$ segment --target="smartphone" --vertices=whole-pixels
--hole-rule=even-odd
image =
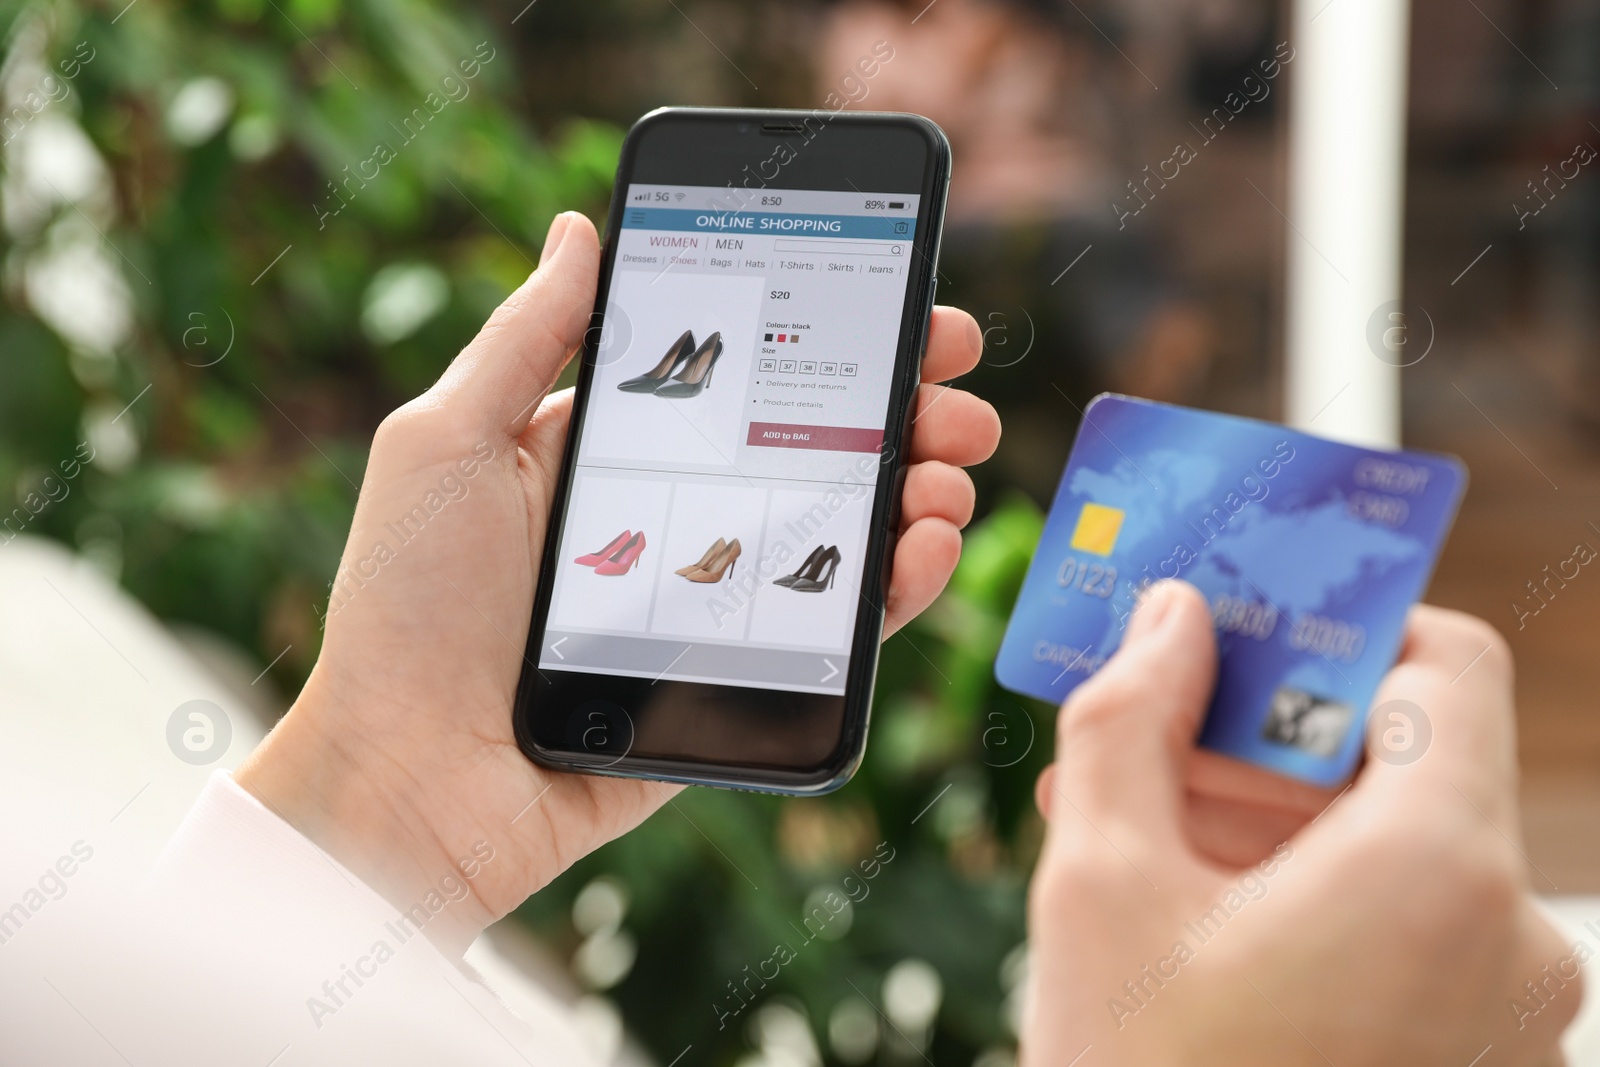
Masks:
[[[949,143],[934,122],[906,114],[669,108],[645,115],[625,138],[610,208],[594,317],[582,351],[564,463],[555,495],[514,714],[515,737],[528,758],[552,768],[794,794],[826,793],[850,779],[864,750],[914,405],[936,282],[936,264],[950,168]]]

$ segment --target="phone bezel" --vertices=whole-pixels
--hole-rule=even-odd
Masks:
[[[519,747],[531,760],[554,769],[804,795],[828,792],[850,779],[864,752],[891,560],[897,538],[900,499],[921,364],[936,285],[936,267],[950,167],[949,144],[935,123],[919,116],[895,113],[691,108],[663,108],[645,115],[631,128],[623,144],[611,200],[591,328],[580,351],[573,410],[545,545],[512,719]],[[577,440],[589,401],[602,315],[608,299],[626,190],[632,184],[728,185],[728,161],[707,162],[725,147],[736,161],[745,146],[775,145],[786,135],[770,132],[772,126],[807,126],[806,122],[825,124],[774,177],[751,189],[828,189],[917,193],[920,197],[885,428],[886,449],[880,461],[845,687],[841,702],[838,736],[827,757],[813,765],[791,768],[703,760],[586,753],[539,744],[534,727],[540,673],[538,663],[551,605],[558,548],[575,475]],[[905,173],[905,165],[849,157],[853,147],[826,141],[832,129],[853,131],[835,141],[852,141],[882,127],[914,131],[925,145],[925,160],[916,189],[874,186],[871,174]],[[675,159],[658,152],[640,157],[641,141],[675,125],[686,143]],[[550,672],[567,677],[607,680],[619,677],[587,672]],[[728,685],[711,688],[772,694],[790,691]],[[626,687],[596,680],[595,690]],[[664,680],[665,685],[708,685]]]

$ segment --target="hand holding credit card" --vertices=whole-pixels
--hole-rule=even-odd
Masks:
[[[1089,405],[997,658],[996,677],[1008,689],[1058,703],[1114,653],[1143,587],[1167,577],[1195,584],[1211,604],[1220,649],[1217,686],[1200,738],[1201,746],[1319,785],[1335,785],[1350,774],[1361,756],[1367,712],[1378,684],[1397,656],[1408,609],[1421,597],[1459,504],[1467,473],[1455,458],[1414,452],[1386,452],[1329,441],[1274,424],[1105,394]]]

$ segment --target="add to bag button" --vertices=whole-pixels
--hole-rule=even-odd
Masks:
[[[810,449],[847,452],[876,452],[880,450],[884,435],[882,430],[873,429],[751,422],[746,443],[751,446]]]

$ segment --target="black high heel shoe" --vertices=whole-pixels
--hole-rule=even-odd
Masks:
[[[773,580],[772,584],[785,587],[790,586],[810,569],[820,555],[826,551],[826,546],[818,545],[808,555],[796,571],[788,575],[781,576]]]
[[[674,377],[655,388],[655,395],[670,398],[687,398],[695,396],[708,387],[715,364],[724,349],[720,331],[710,334]]]
[[[819,593],[832,587],[837,570],[842,558],[837,546],[831,546],[824,551],[804,574],[796,578],[788,587],[797,592]]]
[[[692,331],[686,330],[669,348],[662,360],[648,372],[624,381],[618,385],[619,390],[631,392],[649,393],[653,392],[686,361],[690,359],[696,348]]]

